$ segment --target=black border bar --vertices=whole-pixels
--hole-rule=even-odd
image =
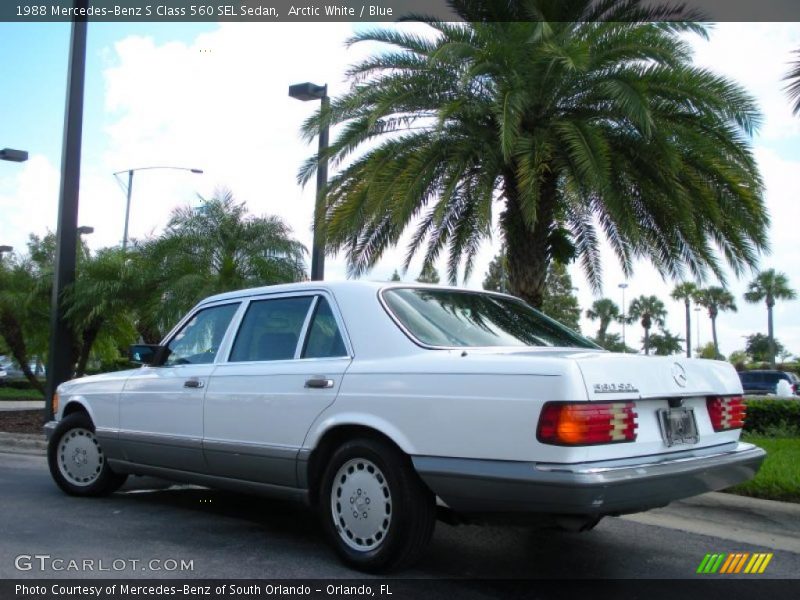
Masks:
[[[542,19],[527,4],[538,6],[536,0],[509,0],[506,8],[480,0],[159,0],[90,0],[86,9],[75,11],[75,0],[1,0],[0,5],[0,22],[53,22],[86,19],[91,22],[378,22],[401,20],[413,15],[423,15],[446,21],[460,20],[454,7],[461,6],[480,16],[469,20],[502,21],[534,21]],[[627,20],[683,20],[725,22],[800,22],[800,0],[639,0],[619,0],[636,5]],[[546,21],[573,21],[559,6],[559,1],[543,3],[551,8]],[[647,10],[656,6],[669,8],[659,15],[643,16],[639,9]],[[566,6],[575,2],[560,0]],[[592,0],[596,3],[609,0]]]

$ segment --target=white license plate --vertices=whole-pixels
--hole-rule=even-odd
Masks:
[[[681,444],[694,444],[698,442],[697,426],[693,409],[684,407],[678,408],[658,409],[658,417],[663,440],[668,447]]]

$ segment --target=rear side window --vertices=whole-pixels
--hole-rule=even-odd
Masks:
[[[389,288],[382,293],[387,307],[413,338],[426,345],[437,347],[526,346],[554,346],[598,349],[597,345],[518,300],[502,296],[475,292],[422,288]]]
[[[230,362],[286,360],[294,358],[302,328],[312,301],[312,296],[253,301],[250,305],[240,327],[230,355]]]
[[[315,311],[303,349],[302,358],[325,358],[346,356],[347,352],[336,320],[329,303],[324,297],[320,296]]]

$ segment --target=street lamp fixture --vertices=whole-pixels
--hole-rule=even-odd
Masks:
[[[3,253],[10,253],[13,251],[13,247],[8,245],[0,245],[0,257],[1,257]]]
[[[626,324],[626,312],[625,295],[625,291],[628,287],[628,283],[621,283],[617,285],[622,291],[622,335],[623,351],[627,352],[625,328]]]
[[[90,226],[81,226],[77,228],[77,231],[78,235],[86,235],[94,233],[94,228]]]
[[[24,162],[28,160],[28,152],[26,151],[8,148],[3,148],[5,149],[0,150],[0,160],[3,160],[13,162]]]
[[[113,173],[114,177],[119,180],[119,175],[123,173],[128,173],[128,182],[126,190],[127,201],[126,205],[125,220],[122,247],[123,251],[127,250],[129,225],[130,209],[132,193],[133,179],[133,175],[135,171],[163,169],[187,171],[196,174],[203,174],[203,170],[196,168],[169,166],[149,166],[123,170]]]
[[[324,266],[326,237],[325,226],[326,192],[328,173],[328,161],[327,154],[329,134],[329,127],[326,120],[319,133],[318,160],[315,209],[314,214],[313,243],[311,261],[311,280],[324,280]],[[308,82],[293,85],[289,86],[289,96],[302,101],[321,100],[321,114],[323,115],[328,112],[330,105],[330,99],[327,93],[327,85],[318,85]]]

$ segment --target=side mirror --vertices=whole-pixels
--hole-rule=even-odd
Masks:
[[[148,344],[138,344],[129,346],[129,360],[135,364],[150,365],[154,363],[159,354],[161,346]]]

